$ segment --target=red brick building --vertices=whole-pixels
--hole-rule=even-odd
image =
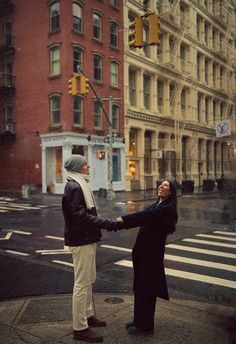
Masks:
[[[27,184],[42,186],[42,191],[46,192],[48,188],[57,193],[62,193],[65,184],[64,161],[72,152],[86,155],[89,161],[93,189],[108,188],[108,166],[106,137],[109,127],[103,108],[108,116],[109,110],[108,97],[113,97],[110,109],[114,134],[112,161],[113,161],[113,190],[124,190],[124,145],[123,62],[124,56],[123,45],[123,0],[104,1],[94,0],[85,1],[77,0],[24,0],[0,0],[0,189],[21,189],[22,185]],[[104,99],[103,105],[96,98],[90,87],[88,96],[79,95],[75,97],[68,95],[68,81],[79,66],[89,79],[99,98]],[[97,155],[98,150],[106,151],[105,160],[98,160]]]

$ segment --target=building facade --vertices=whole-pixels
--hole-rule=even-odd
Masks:
[[[204,179],[216,180],[229,175],[232,170],[232,165],[235,160],[236,147],[235,124],[236,119],[235,108],[236,87],[235,78],[236,55],[235,34],[235,7],[233,1],[206,1],[176,0],[148,1],[148,10],[142,0],[138,1],[126,0],[124,8],[125,38],[125,127],[126,149],[126,190],[154,188],[159,179],[169,177],[181,183],[185,180],[191,180],[198,186],[202,185]],[[144,29],[144,41],[146,45],[142,48],[130,48],[128,42],[129,24],[138,16],[142,16],[149,12],[158,13],[160,34],[160,42],[159,46],[149,44],[149,26],[148,17],[143,19]]]
[[[112,177],[114,190],[123,190],[125,186],[123,83],[124,72],[123,31],[123,5],[117,1],[46,0],[42,1],[33,0],[0,0],[0,25],[1,29],[0,48],[0,189],[19,189],[26,184],[38,186],[45,192],[63,193],[65,181],[64,160],[71,154],[82,154],[87,156],[90,167],[92,190],[108,187],[108,157],[109,141],[107,137],[110,124],[113,133],[112,152]],[[85,95],[78,94],[75,98],[68,94],[68,81],[74,73],[82,71],[90,81],[89,93]],[[103,152],[102,159],[98,155],[99,150]]]

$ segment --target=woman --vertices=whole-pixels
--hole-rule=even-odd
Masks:
[[[169,300],[168,292],[164,268],[164,254],[167,235],[174,232],[178,217],[177,212],[177,201],[176,190],[174,184],[167,180],[163,180],[158,189],[158,197],[156,202],[143,211],[138,212],[122,216],[123,222],[126,229],[138,226],[141,226],[133,249],[132,254],[134,273],[134,282],[133,286],[134,292],[134,317],[132,322],[127,323],[126,327],[130,335],[141,334],[153,334],[156,297],[158,297]]]

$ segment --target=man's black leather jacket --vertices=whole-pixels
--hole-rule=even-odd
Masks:
[[[115,220],[107,219],[98,217],[97,214],[96,208],[88,209],[86,207],[85,201],[82,190],[79,184],[73,180],[69,180],[65,187],[64,194],[62,200],[62,207],[65,223],[64,231],[65,243],[66,246],[80,246],[93,243],[100,241],[101,235],[101,228],[112,230],[116,230],[121,229],[121,224]]]

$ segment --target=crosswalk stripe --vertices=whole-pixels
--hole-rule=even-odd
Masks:
[[[47,206],[44,205],[36,205],[34,206],[30,204],[24,203],[11,202],[3,200],[0,200],[0,212],[18,211],[29,210],[38,210],[43,208]]]
[[[64,241],[64,238],[62,237],[52,236],[48,235],[50,236],[45,236],[45,238],[47,238],[51,239]]]
[[[63,265],[73,267],[74,266],[73,263],[66,262],[58,260],[52,260],[52,262]]]
[[[182,241],[187,242],[197,243],[205,245],[215,246],[229,248],[236,248],[236,245],[235,244],[219,243],[214,242],[205,240],[202,240],[190,238],[184,238],[186,239],[182,239]]]
[[[184,246],[173,244],[168,244],[167,243],[166,248],[171,248],[179,250],[188,251],[192,252],[201,253],[209,255],[218,256],[227,258],[231,258],[236,259],[236,254],[233,254],[225,252],[210,250],[203,249],[186,246]],[[125,247],[120,247],[109,245],[101,245],[100,247],[104,248],[108,248],[125,252],[132,252],[132,249],[124,248]]]
[[[203,249],[189,246],[185,246],[173,244],[167,244],[166,247],[167,248],[179,250],[192,252],[206,254],[206,255],[210,255],[222,257],[236,259],[236,254],[232,254],[232,253],[218,251]]]
[[[105,248],[107,248],[121,251],[126,252],[132,252],[132,249],[121,247],[109,245],[102,244],[101,246],[100,244],[100,247]]]
[[[200,237],[214,239],[218,239],[226,241],[231,241],[236,242],[236,238],[233,238],[221,236],[214,235],[202,234],[196,234],[197,237]]]
[[[165,254],[165,259],[195,265],[209,267],[213,268],[226,270],[236,272],[236,266],[234,266],[226,264],[217,263],[198,259],[193,259],[185,257],[167,254]],[[101,245],[101,247],[106,248],[108,248],[125,252],[130,252],[133,250],[125,248],[109,245]],[[208,249],[203,252],[199,252],[202,253],[208,253]],[[171,245],[172,246],[177,246],[177,245],[170,244],[168,247]],[[182,248],[184,246],[178,246],[179,247],[177,248]],[[190,250],[193,247],[189,247]],[[236,254],[235,257],[236,259]]]
[[[236,236],[236,233],[231,232],[219,231],[214,231],[213,233],[226,235],[229,236],[227,235],[232,236]]]
[[[24,231],[16,230],[9,230],[10,232],[23,235],[33,235],[31,234],[33,233]]]
[[[192,273],[184,271],[166,268],[165,269],[165,274],[171,276],[186,279],[207,283],[218,285],[231,288],[236,289],[236,282],[234,281],[229,280],[221,278],[204,275],[195,273]],[[117,265],[128,267],[132,268],[133,266],[132,261],[124,260],[122,260],[115,263]]]
[[[53,250],[37,250],[34,252],[39,253],[42,255],[48,255],[63,254],[69,254],[71,253],[67,250],[63,249],[57,249]]]
[[[216,269],[226,270],[229,271],[236,272],[236,266],[234,266],[226,264],[212,262],[199,259],[193,259],[185,257],[173,255],[165,254],[165,260],[169,260],[183,263],[200,266],[208,267]]]
[[[9,211],[23,211],[26,209],[12,207],[6,206],[2,206],[1,204],[0,208],[1,206],[1,209]]]
[[[29,255],[30,254],[21,252],[10,250],[5,250],[5,252],[11,253],[16,255],[29,256]]]

